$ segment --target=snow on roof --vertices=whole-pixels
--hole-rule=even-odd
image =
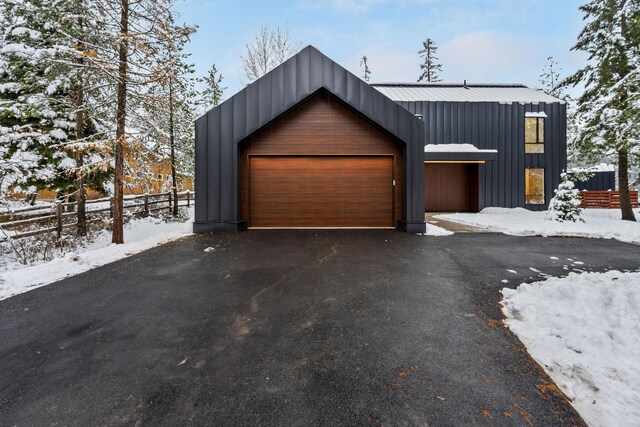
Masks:
[[[615,172],[615,165],[611,164],[603,163],[598,164],[592,167],[579,167],[573,168],[569,171],[572,172]]]
[[[463,143],[461,144],[429,144],[425,145],[424,150],[426,152],[450,152],[473,153],[497,153],[497,150],[493,149],[480,149],[471,144],[467,143]]]
[[[477,83],[473,84],[457,83],[379,83],[371,85],[395,102],[436,101],[465,102],[488,102],[511,103],[564,103],[564,101],[537,90],[532,89],[522,84],[497,84]]]
[[[544,118],[548,117],[546,116],[548,115],[544,112],[526,112],[525,115],[525,117]]]

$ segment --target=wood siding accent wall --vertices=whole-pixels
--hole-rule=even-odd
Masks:
[[[241,143],[239,149],[239,172],[240,188],[239,203],[240,220],[249,221],[250,227],[249,196],[249,160],[250,156],[281,156],[285,155],[322,156],[381,156],[393,156],[393,173],[396,184],[393,193],[393,213],[396,221],[404,217],[403,194],[404,173],[403,146],[393,138],[356,114],[331,96],[321,92],[285,115],[275,122]],[[354,187],[353,192],[363,191],[363,189]],[[340,179],[351,179],[345,175]],[[354,201],[359,197],[354,193]]]
[[[455,163],[439,164],[425,164],[425,211],[430,212],[474,212],[478,211],[478,193],[479,189],[478,176],[478,165],[474,164],[459,164]]]

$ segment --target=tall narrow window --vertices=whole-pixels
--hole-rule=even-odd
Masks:
[[[544,168],[525,168],[525,204],[545,204],[544,185]]]
[[[525,116],[525,153],[544,153],[544,117],[534,113],[536,115]]]

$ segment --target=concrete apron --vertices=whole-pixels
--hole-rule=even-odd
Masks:
[[[484,233],[488,232],[488,230],[476,227],[442,219],[435,216],[447,214],[449,212],[425,212],[425,220],[428,224],[432,224],[450,231],[456,233]]]

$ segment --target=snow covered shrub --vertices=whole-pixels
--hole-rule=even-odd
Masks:
[[[549,205],[549,209],[546,217],[560,222],[570,221],[574,222],[579,221],[585,222],[580,216],[582,211],[580,207],[580,199],[579,190],[575,188],[574,182],[573,182],[568,174],[563,172],[561,175],[561,182],[556,190],[554,190],[555,194],[551,200]]]

